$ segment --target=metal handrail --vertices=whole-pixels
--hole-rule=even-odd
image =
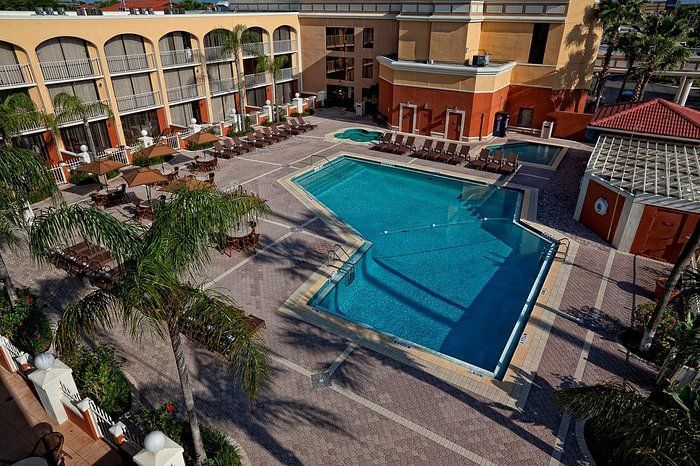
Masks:
[[[115,56],[108,56],[107,59],[108,68],[111,73],[120,73],[132,71],[150,69],[154,68],[153,54],[148,54],[144,53],[142,54],[131,54]]]
[[[0,65],[0,87],[27,84],[32,84],[34,81],[30,65],[26,64],[12,64],[8,65]]]
[[[193,84],[167,89],[167,93],[168,101],[171,103],[192,99],[200,98],[204,95],[203,88],[202,84]]]
[[[161,63],[163,67],[170,67],[184,65],[190,65],[199,63],[200,59],[199,49],[182,49],[180,50],[173,50],[160,52]]]
[[[160,92],[159,90],[131,95],[118,97],[116,99],[118,109],[120,112],[129,111],[160,105],[162,104]]]
[[[84,59],[78,59],[61,61],[41,62],[40,67],[45,81],[53,81],[77,78],[98,76],[101,75],[101,70],[99,60],[94,58],[86,58]]]

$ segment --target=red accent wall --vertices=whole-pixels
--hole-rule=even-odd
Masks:
[[[115,125],[113,120],[109,118],[106,122],[106,124],[108,132],[108,136],[110,141],[111,147],[119,147],[119,144],[118,137]]]
[[[645,205],[644,210],[637,229],[633,243],[630,249],[631,253],[669,262],[675,262],[694,229],[699,227],[700,215],[686,212],[649,205]]]
[[[553,137],[583,141],[585,138],[585,130],[592,118],[594,114],[586,113],[579,113],[571,112],[555,111],[547,114],[547,119],[554,122]]]
[[[50,131],[45,131],[42,135],[47,148],[48,153],[50,158],[50,162],[57,164],[61,162],[61,158],[58,152],[55,141],[53,135]]]
[[[199,110],[200,110],[201,119],[201,123],[208,123],[209,121],[208,113],[207,108],[206,99],[203,99],[198,101]]]
[[[580,215],[579,221],[600,237],[609,243],[613,240],[626,199],[625,197],[594,181],[589,180],[588,187]],[[593,208],[596,200],[601,197],[606,200],[608,204],[608,209],[605,215],[598,215]]]
[[[161,130],[162,131],[169,127],[166,121],[164,109],[162,107],[157,109],[156,110],[158,121],[159,126]]]
[[[519,110],[521,108],[530,108],[534,109],[532,128],[540,128],[543,122],[547,119],[547,115],[555,111],[574,112],[578,113],[583,111],[585,106],[586,100],[588,95],[588,91],[584,89],[576,90],[554,90],[547,88],[541,88],[511,84],[508,91],[506,109],[510,116],[509,124],[516,127]]]

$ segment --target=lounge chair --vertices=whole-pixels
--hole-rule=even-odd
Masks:
[[[261,148],[266,147],[272,144],[270,141],[258,138],[255,134],[251,134],[247,136],[249,142],[257,148]]]
[[[484,168],[489,163],[491,158],[491,152],[487,149],[482,149],[479,155],[475,161],[471,162],[471,168],[479,170]]]
[[[460,148],[459,152],[459,156],[462,158],[462,162],[466,163],[470,162],[470,158],[469,151],[470,149],[468,145],[462,145]]]
[[[393,150],[393,153],[400,155],[405,155],[413,152],[416,138],[413,136],[408,136],[405,142],[401,143],[398,147]]]
[[[258,130],[257,129],[254,133],[255,137],[259,140],[265,141],[271,144],[278,142],[278,138],[273,138],[264,134],[262,131]]]
[[[306,131],[306,129],[304,129],[292,126],[288,121],[285,121],[282,125],[283,129],[290,134],[294,135],[298,135],[301,133]]]
[[[512,152],[507,155],[507,159],[503,162],[499,168],[499,172],[500,171],[507,174],[511,174],[517,169],[518,165],[517,161],[519,156],[515,153]]]
[[[415,151],[413,155],[418,158],[425,159],[431,151],[432,147],[434,141],[431,139],[426,139],[421,149]]]
[[[245,152],[249,152],[255,149],[255,146],[247,141],[241,140],[237,135],[232,138],[233,143],[228,139],[224,139],[224,145],[230,148],[234,146],[245,151]]]
[[[310,129],[305,127],[300,126],[297,122],[292,120],[293,119],[289,119],[282,124],[288,129],[290,128],[296,131],[304,133]]]
[[[378,143],[371,147],[372,150],[382,151],[383,152],[387,150],[387,148],[393,146],[392,138],[394,134],[390,132],[386,132],[377,139]]]
[[[271,133],[279,137],[283,137],[285,140],[293,135],[285,130],[280,130],[280,128],[276,126],[272,126],[268,128]]]
[[[493,157],[490,162],[486,165],[485,169],[489,171],[492,171],[497,172],[500,168],[503,162],[503,152],[501,151],[496,151]]]
[[[267,137],[276,141],[277,142],[279,142],[287,139],[288,137],[287,135],[277,134],[273,134],[273,133],[269,127],[267,127],[263,129],[263,134]]]
[[[300,114],[297,118],[297,119],[301,126],[306,127],[310,129],[314,129],[318,127],[318,125],[309,123],[306,122]]]
[[[443,141],[437,141],[437,142],[434,147],[435,148],[430,149],[429,153],[424,157],[428,160],[435,160],[442,154],[444,150],[445,142]]]
[[[225,159],[229,159],[233,157],[237,156],[241,154],[240,150],[231,149],[226,147],[218,140],[214,145],[213,152],[219,157]]]
[[[452,163],[453,159],[455,156],[457,148],[457,143],[450,143],[447,148],[433,158],[433,160],[444,163]]]
[[[388,143],[385,147],[384,152],[393,153],[397,153],[397,151],[401,149],[404,143],[404,135],[400,134],[397,134],[393,143]]]

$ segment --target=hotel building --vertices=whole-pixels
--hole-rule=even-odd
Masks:
[[[382,113],[396,130],[466,140],[490,136],[497,111],[509,112],[511,125],[538,128],[554,112],[582,112],[599,44],[600,28],[590,21],[594,0],[388,1],[244,1],[231,4],[232,12],[189,12],[185,14],[106,12],[102,15],[39,15],[32,12],[0,12],[0,100],[15,92],[26,92],[44,112],[53,113],[52,98],[59,92],[70,92],[85,101],[104,101],[112,108],[113,118],[98,113],[90,119],[90,129],[98,149],[135,144],[143,129],[155,137],[168,127],[186,127],[191,119],[211,123],[228,119],[239,96],[232,56],[222,53],[216,31],[244,24],[255,39],[240,59],[244,82],[247,108],[261,107],[272,95],[270,75],[256,72],[256,56],[261,53],[288,58],[277,82],[278,103],[289,102],[296,92],[325,98],[327,103],[350,106],[360,101]],[[24,128],[17,144],[39,151],[50,162],[58,162],[87,142],[83,124],[79,121],[66,123],[60,130],[59,151],[46,128]]]

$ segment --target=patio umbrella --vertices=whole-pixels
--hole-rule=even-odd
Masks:
[[[205,182],[192,178],[186,178],[184,179],[174,180],[167,184],[162,190],[173,193],[182,190],[189,190],[204,189],[209,187]]]
[[[124,179],[130,187],[133,187],[143,185],[149,186],[157,183],[168,182],[167,178],[158,171],[147,167],[141,167],[127,172],[122,175]]]
[[[141,157],[154,158],[158,157],[162,157],[170,155],[177,155],[180,153],[175,149],[174,149],[165,143],[158,143],[143,149],[136,153],[136,156]]]
[[[220,139],[216,135],[203,131],[199,132],[191,135],[186,138],[185,137],[185,141],[197,144],[203,144],[216,142]]]
[[[107,180],[106,175],[111,172],[127,166],[123,163],[106,158],[102,158],[88,163],[77,168],[76,171],[83,173],[90,173],[98,176],[100,183],[106,186],[107,184]]]

